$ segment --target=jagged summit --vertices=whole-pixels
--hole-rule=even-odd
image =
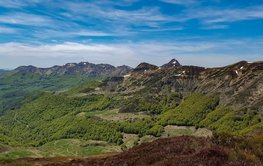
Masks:
[[[149,70],[154,70],[158,69],[158,66],[154,65],[144,62],[142,63],[141,63],[132,71],[139,72],[143,72]]]
[[[175,59],[173,59],[171,60],[167,63],[161,66],[161,68],[168,68],[181,66],[181,64]]]

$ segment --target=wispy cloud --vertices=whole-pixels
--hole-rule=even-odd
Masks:
[[[167,31],[165,32],[172,31],[180,31],[184,29],[182,26],[179,26],[175,27],[158,27],[152,28],[154,27],[143,29],[138,30],[138,31],[145,32],[158,32]]]
[[[48,29],[46,30],[38,31],[33,34],[33,37],[38,38],[44,39],[55,38],[64,38],[81,37],[100,37],[113,36],[117,35],[117,34],[98,31],[93,30],[75,29],[77,30],[69,29],[64,31],[58,30],[54,30]]]
[[[198,1],[196,0],[159,0],[166,3],[168,3],[180,5],[187,5],[185,6],[192,5],[198,3]]]
[[[17,30],[13,28],[4,27],[0,27],[0,34],[12,34],[17,33]]]
[[[44,2],[44,0],[21,0],[23,1],[19,0],[1,0],[0,3],[0,7],[11,8],[21,8],[27,6],[31,6],[41,2]],[[45,0],[48,1],[50,0]]]
[[[25,5],[22,1],[18,0],[1,0],[0,3],[0,7],[15,8],[19,8],[25,6]]]
[[[207,64],[211,66],[226,64],[230,59],[231,61],[244,59],[253,60],[250,55],[254,55],[254,59],[262,59],[262,55],[263,49],[262,40],[248,40],[244,39],[244,41],[234,40],[236,36],[225,35],[225,29],[238,35],[245,38],[252,37],[247,29],[247,33],[238,32],[240,29],[231,25],[234,22],[244,22],[249,26],[253,25],[249,20],[263,20],[263,4],[252,4],[248,5],[232,4],[217,0],[206,1],[190,0],[159,0],[150,2],[142,0],[124,0],[120,1],[106,0],[93,1],[79,0],[0,0],[0,7],[5,9],[0,12],[0,42],[6,44],[0,44],[0,55],[1,59],[0,64],[5,65],[3,58],[14,61],[18,58],[28,60],[28,62],[33,59],[37,62],[44,58],[48,62],[53,63],[51,59],[60,59],[55,62],[60,63],[71,60],[78,61],[85,59],[88,61],[99,63],[125,64],[134,65],[142,61],[149,61],[157,64],[166,62],[170,58],[175,57],[187,64],[194,64],[198,65]],[[218,1],[216,5],[212,6],[214,1]],[[220,58],[228,55],[230,58]],[[228,41],[221,40],[228,37]],[[254,37],[258,34],[251,33]],[[261,32],[257,26],[257,32]],[[196,35],[200,38],[195,39]],[[36,42],[38,45],[31,44]],[[17,59],[17,63],[21,62]],[[217,60],[212,61],[213,58]]]
[[[203,27],[201,27],[201,29],[208,30],[221,29],[226,29],[230,27],[227,25],[206,25]]]
[[[220,66],[235,62],[239,60],[255,60],[260,59],[263,48],[263,43],[261,39],[253,43],[249,40],[240,41],[234,40],[227,40],[223,41],[190,42],[178,41],[172,43],[168,42],[150,42],[128,43],[125,44],[121,43],[110,44],[88,43],[81,43],[67,42],[59,44],[34,45],[30,45],[19,43],[10,43],[0,44],[0,57],[4,58],[8,57],[10,59],[23,58],[24,60],[28,59],[28,64],[32,63],[36,65],[39,60],[45,59],[50,62],[49,66],[63,63],[58,60],[63,58],[63,62],[73,60],[76,62],[85,60],[96,63],[110,63],[116,65],[126,64],[128,65],[135,66],[140,62],[145,61],[159,65],[160,65],[172,58],[176,58],[184,64],[191,64],[205,66]]]
[[[204,7],[200,8],[190,9],[186,12],[181,15],[183,15],[181,21],[186,21],[194,19],[197,19],[206,24],[225,23],[240,21],[248,20],[263,19],[263,6],[252,6],[254,7],[238,8],[232,8],[226,9],[210,7]]]
[[[82,17],[83,20],[87,20],[90,18],[94,18],[99,19],[105,23],[111,23],[111,25],[125,24],[142,25],[147,25],[151,26],[153,24],[158,24],[163,22],[167,22],[167,20],[172,19],[168,17],[170,16],[165,16],[160,12],[158,7],[147,7],[136,10],[122,10],[118,9],[111,5],[98,5],[98,3],[85,2],[81,3],[73,3],[70,2],[66,3],[62,6],[61,7],[70,12],[73,17],[77,14],[77,15],[81,14],[83,16],[88,16],[86,17]]]
[[[0,18],[0,23],[12,24],[23,25],[41,26],[45,26],[55,24],[52,20],[46,17],[33,14],[21,13],[9,13],[11,14],[1,15]]]
[[[0,2],[0,6],[15,8],[10,11],[1,13],[0,18],[0,24],[9,25],[28,26],[28,33],[35,39],[46,39],[63,38],[92,37],[100,37],[113,36],[117,37],[132,36],[139,36],[152,33],[163,35],[160,33],[169,32],[182,31],[190,28],[194,29],[195,27],[190,27],[188,23],[194,20],[198,23],[195,29],[211,30],[231,28],[231,22],[251,20],[263,19],[263,5],[236,8],[232,7],[220,7],[206,6],[202,5],[203,1],[191,0],[158,0],[173,5],[183,5],[184,7],[179,10],[174,10],[167,13],[161,5],[142,5],[138,7],[129,7],[142,0],[130,0],[114,1],[110,0],[92,1],[73,1],[66,0],[61,3],[60,1],[42,0],[26,0],[22,1],[14,0],[4,0]],[[27,7],[36,5],[40,6],[35,13],[30,11]],[[9,31],[2,29],[2,33]],[[15,32],[15,26],[12,31]],[[16,8],[22,8],[22,10]]]

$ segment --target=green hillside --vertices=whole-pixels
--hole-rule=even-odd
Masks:
[[[100,80],[103,78],[93,76],[77,75],[43,75],[27,73],[21,73],[14,71],[9,71],[7,72],[0,72],[0,115],[4,114],[6,111],[19,108],[23,103],[24,100],[29,96],[35,95],[39,91],[63,91],[71,88],[87,81],[94,80]]]
[[[52,92],[46,92],[38,93],[31,97],[26,99],[26,102],[20,108],[6,112],[6,114],[0,117],[0,142],[13,148],[0,154],[4,158],[18,158],[6,155],[12,152],[23,153],[17,157],[30,156],[35,156],[27,150],[31,147],[38,148],[45,147],[55,141],[73,139],[84,141],[94,140],[99,141],[105,141],[109,146],[113,145],[120,148],[131,147],[130,144],[135,145],[145,138],[151,136],[150,140],[155,139],[161,136],[178,135],[187,135],[196,133],[195,129],[186,128],[171,129],[166,125],[187,126],[195,126],[195,128],[204,127],[217,133],[221,133],[225,132],[239,136],[244,135],[263,127],[262,116],[247,110],[235,110],[230,107],[225,107],[219,106],[219,98],[215,96],[204,95],[199,93],[194,93],[182,98],[172,93],[167,93],[167,95],[155,96],[154,100],[149,100],[149,95],[141,95],[138,92],[127,95],[120,94],[102,93],[94,89],[101,88],[102,84],[100,81],[89,81],[67,91],[58,93]],[[138,136],[133,142],[126,143],[127,139],[125,134],[134,134]],[[14,151],[13,147],[21,147]],[[55,154],[63,153],[58,150]],[[74,149],[74,145],[67,145]],[[70,151],[64,155],[70,155]],[[83,154],[89,154],[89,152],[83,152]],[[125,110],[136,110],[126,112]],[[157,99],[159,104],[155,104]],[[49,151],[48,147],[45,151]],[[100,152],[100,149],[96,154]]]
[[[238,107],[237,96],[231,95],[235,89],[239,89],[237,85],[246,82],[244,77],[240,77],[242,81],[238,80],[235,84],[213,86],[219,82],[213,78],[202,81],[198,80],[195,72],[203,69],[190,66],[172,69],[155,69],[146,73],[135,72],[126,78],[118,76],[105,79],[101,76],[79,75],[40,75],[36,73],[22,73],[11,71],[0,74],[0,159],[15,159],[23,157],[41,157],[74,156],[81,157],[93,155],[121,152],[140,144],[161,138],[188,135],[196,137],[208,137],[209,140],[224,146],[230,141],[239,142],[232,147],[239,155],[239,151],[247,151],[243,145],[249,145],[249,154],[244,155],[258,161],[262,153],[255,149],[262,147],[263,136],[262,131],[263,127],[262,114],[260,114],[260,107],[256,107],[261,101],[257,85],[249,86],[254,93],[246,94],[251,100],[253,107]],[[206,90],[213,87],[222,88],[222,93],[212,91],[208,93]],[[226,75],[228,80],[227,71],[217,75],[220,79]],[[177,75],[185,70],[188,75],[178,77]],[[233,105],[226,101],[226,94],[233,101]],[[208,69],[206,75],[215,74]],[[244,91],[237,94],[244,94]]]

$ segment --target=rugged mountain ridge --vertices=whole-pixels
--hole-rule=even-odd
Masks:
[[[234,106],[237,108],[248,108],[256,111],[257,112],[263,113],[263,61],[255,62],[250,62],[242,61],[235,64],[218,68],[207,68],[195,66],[186,66],[178,65],[167,67],[159,67],[145,63],[139,65],[127,75],[124,77],[123,81],[116,84],[116,87],[111,87],[111,89],[115,89],[116,91],[126,93],[138,91],[139,94],[142,91],[149,93],[164,94],[168,91],[171,92],[178,92],[183,94],[187,94],[195,92],[206,94],[218,95],[220,98],[220,104],[226,106]],[[167,64],[173,64],[173,62],[180,64],[179,62],[173,59]],[[166,64],[162,66],[168,66]]]
[[[52,142],[67,141],[63,139],[77,139],[103,141],[107,142],[107,145],[115,144],[122,150],[144,142],[165,137],[178,136],[177,127],[185,127],[183,134],[188,133],[189,128],[209,132],[209,136],[218,134],[218,138],[210,142],[218,141],[219,146],[224,139],[228,146],[233,134],[233,153],[228,156],[235,156],[234,162],[242,159],[246,160],[252,156],[254,161],[260,163],[262,158],[262,134],[263,125],[262,110],[262,62],[252,63],[243,61],[235,64],[219,68],[207,68],[195,66],[172,66],[164,68],[149,64],[143,63],[123,76],[83,79],[85,75],[75,75],[80,77],[79,83],[75,77],[71,79],[74,84],[67,84],[68,89],[61,91],[59,87],[53,90],[40,93],[21,101],[19,105],[7,110],[0,118],[0,141],[5,147],[14,146],[35,146],[40,147],[48,145],[56,146]],[[36,88],[44,90],[43,85],[43,76],[30,76],[21,74],[21,82],[17,80],[17,76],[13,79],[15,84],[9,89],[19,88],[17,92],[4,94],[3,99],[10,95],[7,105],[14,100],[13,94],[19,94],[26,86],[18,86],[22,81],[35,79],[35,81],[27,83],[28,87],[36,86]],[[148,152],[155,144],[142,144],[142,151],[134,149],[113,159],[121,160],[126,157],[131,158],[131,162],[136,161],[137,156],[133,159],[128,154],[134,150],[135,154],[140,153],[139,157],[146,154],[143,148]],[[189,153],[189,162],[193,158],[207,161],[208,159],[214,161],[209,150],[204,152],[209,156],[199,154],[203,150]],[[167,153],[170,153],[169,147],[173,147],[173,143],[179,145],[175,139],[169,144],[159,144],[162,142],[156,141],[156,152],[160,151],[159,147],[164,147],[163,158],[168,157]],[[183,144],[178,148],[180,152],[187,146],[193,147],[194,142]],[[12,151],[2,148],[4,152],[0,156],[8,158]],[[62,79],[54,80],[51,84],[69,81],[69,76]],[[84,164],[91,162],[100,163],[104,161],[85,160]],[[77,144],[73,147],[86,148],[81,144]],[[131,144],[127,137],[135,137]],[[242,142],[246,138],[254,138],[247,142]],[[172,158],[181,156],[175,152]],[[7,89],[8,81],[1,90]],[[47,77],[46,83],[50,83],[50,79]],[[171,127],[175,127],[175,131],[170,131]],[[59,76],[54,75],[51,80]],[[73,150],[66,153],[72,154]],[[230,152],[227,146],[226,152]],[[181,159],[185,159],[184,153]],[[38,88],[39,84],[43,87]],[[203,140],[206,142],[211,140]]]
[[[69,63],[62,66],[55,66],[48,68],[39,68],[32,66],[21,66],[14,70],[20,73],[33,73],[47,76],[64,75],[74,75],[78,74],[83,75],[111,77],[113,78],[107,79],[105,85],[110,84],[111,91],[122,92],[126,93],[133,92],[137,90],[142,90],[153,93],[166,93],[165,90],[183,93],[190,93],[195,92],[207,94],[214,94],[220,96],[220,104],[225,105],[232,105],[239,108],[248,108],[263,113],[263,61],[253,62],[249,62],[243,61],[223,67],[217,68],[207,68],[196,66],[185,66],[180,64],[176,59],[173,59],[162,66],[158,66],[143,62],[133,69],[130,67],[125,65],[116,67],[106,64],[98,64],[98,65],[86,62],[76,63]],[[103,90],[107,90],[107,87],[104,87]],[[114,78],[116,77],[123,77],[121,78]]]
[[[116,67],[108,64],[95,64],[87,62],[83,62],[79,63],[68,63],[62,66],[55,65],[55,66],[47,68],[39,68],[31,65],[27,66],[21,66],[15,69],[15,71],[22,73],[31,73],[43,75],[73,75],[78,74],[82,75],[99,76],[119,76],[124,75],[132,69],[131,67],[124,65]]]

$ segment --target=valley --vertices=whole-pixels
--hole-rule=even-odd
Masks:
[[[64,158],[66,164],[72,162],[80,163],[123,162],[123,155],[131,159],[126,162],[135,162],[138,154],[145,153],[145,148],[153,147],[153,154],[162,156],[158,162],[165,163],[163,154],[158,154],[156,144],[164,144],[167,148],[184,138],[188,143],[178,143],[179,149],[186,149],[184,160],[178,149],[171,150],[171,156],[177,154],[178,161],[188,160],[187,157],[196,156],[197,162],[201,154],[209,158],[206,154],[216,151],[221,162],[230,163],[258,163],[262,162],[262,153],[263,127],[262,115],[263,97],[262,89],[263,79],[263,62],[248,63],[243,61],[235,64],[220,68],[206,68],[194,66],[184,66],[174,59],[160,67],[146,63],[141,63],[134,69],[126,68],[116,74],[115,67],[112,75],[90,74],[91,67],[85,67],[84,63],[76,64],[70,67],[59,68],[60,73],[50,74],[50,69],[39,69],[30,67],[23,67],[16,71],[11,71],[0,74],[1,79],[0,84],[1,93],[0,140],[0,163],[7,165],[22,161],[29,164],[35,164],[45,162],[52,165],[52,159]],[[190,148],[198,147],[196,152]],[[112,73],[112,68],[105,73]],[[167,149],[163,148],[165,154]]]

